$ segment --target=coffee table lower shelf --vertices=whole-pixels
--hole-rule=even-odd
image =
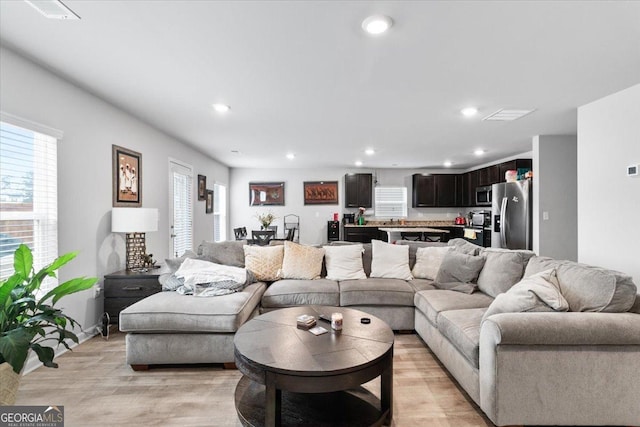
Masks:
[[[379,399],[372,393],[361,386],[355,389],[328,393],[297,393],[282,391],[281,410],[281,425],[288,427],[292,426],[305,427],[315,426],[320,427],[332,427],[347,426],[351,427],[382,426],[387,417],[389,411],[381,412]],[[235,393],[235,403],[239,419],[243,425],[253,427],[264,426],[265,418],[265,386],[257,383],[243,375],[236,388]]]

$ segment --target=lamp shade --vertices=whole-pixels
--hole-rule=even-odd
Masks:
[[[158,210],[155,208],[112,208],[112,232],[121,233],[139,233],[157,231],[158,229]]]

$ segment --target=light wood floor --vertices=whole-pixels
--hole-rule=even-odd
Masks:
[[[234,389],[241,375],[237,370],[226,370],[218,366],[204,366],[162,367],[143,372],[134,372],[125,363],[124,334],[113,332],[108,342],[97,336],[58,358],[59,369],[52,369],[41,367],[22,378],[16,405],[64,405],[66,427],[151,425],[168,426],[239,426],[234,405]],[[431,426],[440,427],[493,426],[466,394],[455,384],[418,335],[396,335],[394,354],[394,413],[393,426]],[[378,395],[379,379],[365,385]]]

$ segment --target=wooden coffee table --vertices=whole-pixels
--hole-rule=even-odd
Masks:
[[[236,387],[235,402],[240,421],[246,426],[311,426],[377,426],[392,422],[393,331],[382,320],[361,311],[340,307],[306,306],[278,310],[261,315],[244,324],[236,333],[234,340],[236,365],[244,375]],[[329,315],[335,311],[343,314],[343,331],[333,331],[329,323],[319,320],[317,324],[330,331],[325,334],[317,336],[296,326],[296,316],[303,314],[325,314]],[[360,385],[381,376],[380,399]],[[369,324],[360,323],[363,317],[371,319]]]

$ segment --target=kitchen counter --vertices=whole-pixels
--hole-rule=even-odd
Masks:
[[[398,221],[393,223],[381,221],[368,221],[365,225],[349,224],[344,224],[344,227],[356,227],[363,228],[361,227],[394,228],[408,228],[431,227],[450,227],[465,228],[465,225],[456,225],[451,221],[425,221],[405,222],[405,224],[400,224]]]

